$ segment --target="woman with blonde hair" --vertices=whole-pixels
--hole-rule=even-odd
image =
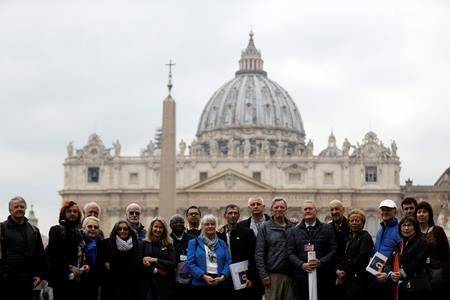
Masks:
[[[336,268],[337,283],[342,287],[343,299],[362,299],[367,296],[368,274],[365,269],[369,261],[373,246],[373,242],[369,233],[363,229],[365,224],[365,217],[364,212],[358,209],[352,209],[348,215],[348,222],[350,231],[345,243],[345,250],[343,260],[339,262]]]
[[[167,223],[162,217],[155,217],[151,222],[148,231],[147,237],[142,243],[139,249],[139,262],[143,274],[141,284],[141,300],[160,300],[171,299],[174,289],[174,283],[173,279],[176,262],[175,252],[172,241],[169,235]]]

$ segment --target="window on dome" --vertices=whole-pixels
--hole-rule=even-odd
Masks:
[[[365,169],[365,182],[368,183],[376,183],[377,181],[377,167],[371,166],[367,166]]]
[[[88,183],[98,183],[99,181],[99,167],[89,167],[87,171],[87,177]]]

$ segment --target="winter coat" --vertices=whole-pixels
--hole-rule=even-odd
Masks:
[[[202,276],[206,274],[207,266],[206,267],[207,254],[205,249],[205,245],[202,238],[198,236],[198,238],[190,240],[188,246],[188,256],[187,261],[189,270],[193,277],[192,284],[194,286],[206,286],[206,282],[203,280]],[[226,244],[223,240],[219,239],[217,243],[216,251],[217,263],[218,267],[217,270],[219,276],[223,275],[229,278],[230,274],[229,266],[231,262],[231,258]]]
[[[289,262],[287,249],[288,239],[288,231],[293,225],[289,220],[285,219],[286,225],[285,227],[278,225],[272,218],[262,224],[256,240],[255,260],[258,274],[261,279],[268,277],[270,273],[274,273],[291,274],[291,270]]]
[[[399,243],[402,239],[399,233],[398,226],[398,221],[394,218],[386,224],[383,222],[380,223],[380,228],[377,233],[373,253],[379,252],[385,256],[390,257],[392,253],[396,248]]]

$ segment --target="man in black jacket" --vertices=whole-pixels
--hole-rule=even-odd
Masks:
[[[171,217],[170,222],[170,226],[172,231],[170,237],[172,238],[176,256],[176,261],[179,268],[183,268],[182,263],[187,261],[187,254],[188,244],[190,240],[195,238],[195,236],[188,233],[186,231],[184,218],[181,215],[177,214]],[[175,300],[180,299],[189,299],[191,295],[191,288],[189,284],[184,284],[176,281],[176,287],[174,297]],[[188,276],[187,272],[182,275]]]
[[[264,213],[265,206],[263,197],[259,196],[251,196],[248,200],[248,208],[251,215],[250,217],[238,223],[245,227],[252,229],[256,237],[259,229],[263,222],[269,220],[270,216]]]
[[[240,216],[239,207],[233,204],[230,204],[225,207],[224,217],[227,222],[222,233],[218,233],[219,238],[225,241],[231,254],[231,263],[235,263],[244,261],[248,261],[249,267],[246,277],[246,288],[237,291],[233,290],[233,299],[261,299],[262,294],[255,288],[256,270],[254,252],[255,254],[255,247],[256,239],[252,230],[241,225],[238,222]]]
[[[320,288],[318,291],[318,300],[332,299],[333,295],[330,293],[333,289],[335,275],[334,270],[334,261],[337,248],[334,231],[331,225],[320,222],[317,218],[317,211],[314,202],[307,200],[303,206],[303,219],[301,223],[291,230],[288,242],[288,249],[289,259],[294,268],[295,291],[297,299],[309,299],[308,274],[316,269],[317,273],[317,283]],[[308,252],[315,252],[316,259],[308,260]]]
[[[37,286],[41,281],[42,275],[44,271],[45,257],[44,248],[39,230],[34,226],[30,224],[25,216],[25,212],[27,207],[26,201],[21,197],[15,197],[9,201],[9,210],[10,214],[5,222],[1,222],[0,237],[1,235],[0,243],[1,247],[0,264],[4,271],[0,280],[0,295],[6,299],[17,299],[19,300],[32,299],[33,295],[33,288]]]
[[[333,227],[336,238],[337,246],[336,263],[342,260],[344,256],[345,248],[345,243],[350,231],[348,221],[344,215],[345,209],[342,202],[339,200],[332,200],[329,204],[330,209],[330,213],[332,218],[331,224]]]

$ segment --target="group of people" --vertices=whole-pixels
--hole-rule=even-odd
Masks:
[[[432,207],[426,202],[418,203],[413,197],[402,200],[402,219],[397,221],[397,204],[388,198],[379,204],[381,222],[375,241],[365,229],[365,213],[358,209],[353,209],[346,215],[342,201],[334,200],[329,203],[331,222],[323,222],[318,219],[315,202],[307,200],[302,207],[302,220],[287,217],[287,199],[276,196],[270,203],[271,216],[265,214],[265,205],[263,197],[253,196],[248,199],[249,218],[240,221],[240,208],[233,204],[226,205],[223,215],[226,224],[220,225],[216,216],[209,214],[202,216],[199,208],[195,206],[188,207],[184,216],[177,214],[171,217],[168,223],[162,217],[155,217],[146,228],[140,221],[142,209],[136,202],[127,206],[125,219],[117,222],[106,239],[99,218],[102,208],[93,201],[82,208],[73,201],[65,202],[60,211],[58,224],[50,228],[48,245],[44,248],[39,229],[29,223],[25,215],[27,204],[23,198],[15,197],[9,201],[10,216],[0,226],[0,292],[3,299],[34,299],[33,288],[45,279],[53,289],[53,299],[121,299],[163,300],[168,299],[230,299],[267,300],[309,299],[311,274],[316,278],[318,299],[418,299],[425,294],[437,297],[448,292],[450,257],[449,243],[443,228],[434,224]],[[243,289],[234,289],[230,265],[245,262],[248,268],[240,278]],[[376,252],[387,258],[374,276],[365,270],[369,261]]]

